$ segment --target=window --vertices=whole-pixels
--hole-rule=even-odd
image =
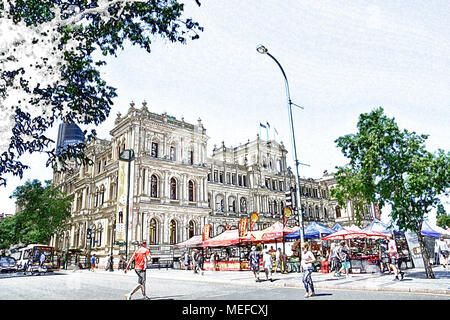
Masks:
[[[171,220],[169,226],[169,238],[170,244],[175,244],[177,241],[177,224],[175,220]]]
[[[195,152],[191,151],[189,153],[189,164],[192,165],[194,164],[194,153]]]
[[[157,222],[153,217],[150,221],[149,230],[149,243],[152,244],[157,244]]]
[[[188,183],[188,200],[192,202],[194,201],[194,183],[190,180]]]
[[[170,197],[172,200],[176,200],[177,198],[177,183],[175,178],[171,178],[170,183]]]
[[[240,212],[243,213],[247,213],[247,204],[246,197],[245,199],[244,197],[240,199]]]
[[[341,216],[341,211],[339,206],[336,206],[335,210],[336,212],[336,218],[340,218]]]
[[[188,237],[189,239],[193,237],[195,234],[195,224],[192,220],[190,221],[189,222],[188,233]]]
[[[225,173],[221,172],[219,174],[219,182],[222,183],[224,182],[223,178],[224,174]]]
[[[176,151],[175,147],[171,146],[170,149],[170,160],[175,161],[176,159]]]
[[[246,187],[247,187],[247,179],[246,175],[243,175],[243,186]]]
[[[236,174],[232,174],[232,184],[235,185],[236,185]]]
[[[157,158],[158,156],[158,143],[154,142],[152,142],[151,149],[151,155],[152,157]]]
[[[235,199],[231,197],[229,199],[229,204],[228,204],[229,206],[228,211],[231,212],[236,212],[236,206]]]
[[[241,186],[242,186],[242,176],[240,175],[238,175],[238,185]]]
[[[218,172],[216,169],[214,172],[214,182],[217,182],[218,180]]]
[[[100,191],[100,205],[103,205],[104,203],[105,188],[104,185],[102,185]]]
[[[231,183],[231,178],[230,173],[226,173],[226,183],[229,184]]]
[[[223,196],[219,195],[216,198],[216,211],[219,212],[224,212],[224,203]]]
[[[151,197],[153,198],[157,198],[158,196],[158,179],[156,175],[152,175],[151,178]]]

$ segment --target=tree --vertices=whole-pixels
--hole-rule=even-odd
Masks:
[[[450,228],[450,215],[447,214],[443,205],[442,204],[438,204],[437,208],[436,217],[437,217],[436,222],[437,226],[444,228]]]
[[[51,166],[57,171],[67,169],[66,159],[70,158],[86,164],[90,161],[84,154],[85,143],[77,144],[66,149],[64,153],[58,155],[54,149],[48,150],[51,139],[45,136],[45,131],[58,119],[67,123],[92,124],[98,125],[108,117],[117,90],[109,85],[101,78],[99,68],[107,63],[103,60],[93,58],[95,52],[100,56],[115,56],[119,49],[123,49],[125,41],[139,46],[150,53],[151,37],[158,36],[173,42],[186,43],[186,40],[199,38],[198,32],[204,29],[190,18],[181,20],[184,5],[176,0],[125,1],[111,0],[49,0],[45,1],[29,0],[0,0],[0,106],[2,113],[0,124],[2,134],[0,138],[0,185],[6,185],[5,174],[10,173],[23,177],[23,171],[29,167],[20,161],[20,156],[26,152],[46,152],[48,156],[47,166]],[[85,134],[88,142],[95,136],[95,130],[91,130],[89,135]]]
[[[23,185],[16,188],[11,198],[16,198],[16,204],[20,210],[12,217],[7,218],[0,222],[0,237],[1,249],[5,249],[12,245],[20,244],[41,243],[45,244],[49,242],[53,234],[63,231],[66,219],[70,216],[70,210],[73,196],[67,196],[59,190],[55,188],[51,185],[50,181],[46,181],[44,186],[37,180],[28,181]]]
[[[450,185],[450,177],[449,154],[440,149],[434,153],[428,152],[425,148],[426,135],[420,135],[406,130],[400,130],[394,119],[389,118],[384,114],[384,110],[380,107],[367,114],[361,114],[357,126],[358,130],[357,134],[349,134],[339,138],[335,141],[344,154],[351,161],[343,167],[337,167],[336,180],[338,186],[331,192],[342,206],[346,200],[352,200],[356,199],[363,204],[378,203],[381,208],[386,205],[391,205],[391,218],[400,229],[405,231],[409,230],[417,234],[423,257],[428,278],[434,278],[429,259],[429,255],[425,247],[421,230],[422,224],[428,213],[440,203],[439,196],[444,195],[448,196]]]

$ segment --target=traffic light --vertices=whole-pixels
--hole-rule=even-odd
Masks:
[[[294,210],[296,207],[296,189],[293,187],[291,187],[289,191],[285,193],[285,196],[286,206],[289,206],[293,208]]]
[[[91,238],[92,229],[90,228],[88,228],[87,231],[86,236],[87,240],[90,240]]]

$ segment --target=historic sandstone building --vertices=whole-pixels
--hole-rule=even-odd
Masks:
[[[144,102],[139,109],[132,103],[126,115],[117,115],[114,128],[110,131],[111,140],[94,140],[88,147],[86,151],[95,164],[85,167],[74,167],[70,173],[54,173],[53,183],[74,196],[70,221],[64,234],[54,236],[51,244],[61,251],[66,250],[95,253],[103,261],[107,254],[124,254],[124,245],[116,244],[117,209],[119,182],[119,156],[123,150],[134,149],[135,159],[132,163],[132,181],[130,189],[132,195],[128,234],[130,253],[138,241],[147,240],[155,258],[171,258],[173,244],[181,242],[201,233],[205,224],[211,224],[211,236],[216,236],[228,227],[235,228],[241,218],[249,217],[252,212],[257,212],[260,217],[256,228],[261,229],[281,220],[285,201],[285,192],[296,185],[296,180],[286,162],[287,151],[282,143],[263,140],[258,136],[253,140],[235,147],[215,146],[211,157],[207,158],[207,145],[208,137],[200,119],[194,125],[166,114],[151,113]],[[336,222],[346,226],[355,222],[351,205],[341,210],[335,201],[329,197],[329,192],[335,182],[333,176],[325,173],[321,179],[301,179],[301,190],[304,222],[317,221],[332,227]],[[92,230],[92,247],[86,237],[88,227]],[[293,215],[288,224],[297,225],[298,217]],[[367,221],[371,221],[371,210],[367,210]]]

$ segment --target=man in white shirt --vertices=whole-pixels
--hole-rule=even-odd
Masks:
[[[273,265],[272,256],[268,250],[265,250],[263,254],[263,264],[266,277],[267,282],[270,278],[271,283],[273,281],[272,276],[272,267]]]

